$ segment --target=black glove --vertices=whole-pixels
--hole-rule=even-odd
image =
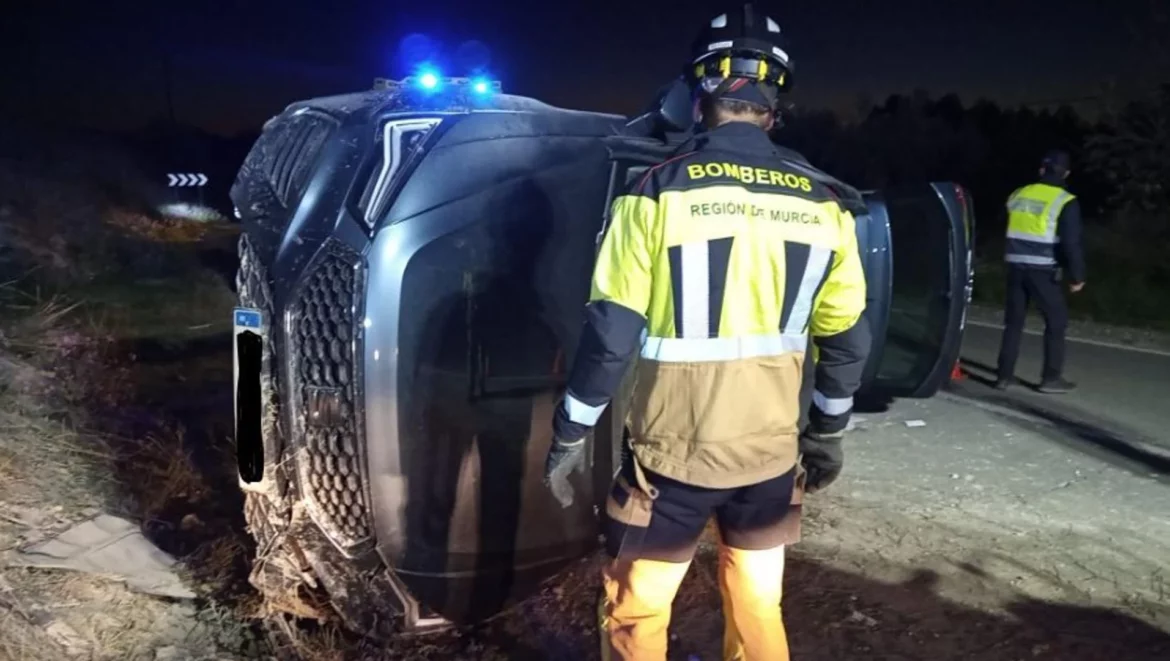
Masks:
[[[546,459],[544,484],[552,491],[553,495],[563,508],[568,508],[573,502],[573,489],[568,479],[570,474],[574,469],[583,474],[586,468],[585,455],[585,437],[575,441],[564,441],[554,438]]]
[[[842,444],[844,433],[840,432],[832,434],[819,434],[807,429],[799,438],[799,450],[802,455],[802,463],[806,472],[805,488],[808,493],[814,493],[830,485],[841,473],[844,458]]]

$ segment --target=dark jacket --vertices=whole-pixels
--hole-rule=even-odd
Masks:
[[[1082,216],[1078,200],[1074,199],[1064,207],[1058,220],[1057,231],[1059,242],[1058,259],[1072,282],[1084,282],[1087,274],[1082,241],[1083,231]],[[1061,177],[1049,175],[1041,178],[1041,182],[1050,185],[1066,188],[1066,181]]]

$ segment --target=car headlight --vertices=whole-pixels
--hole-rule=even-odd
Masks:
[[[438,117],[427,117],[387,121],[383,126],[381,132],[380,161],[375,164],[375,173],[368,183],[359,205],[364,221],[368,228],[372,229],[380,216],[386,211],[397,176],[411,160],[418,157],[427,137],[442,120]]]

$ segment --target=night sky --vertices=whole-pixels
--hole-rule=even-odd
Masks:
[[[277,2],[241,0],[119,1],[105,2],[21,2],[6,10],[0,45],[5,50],[0,108],[7,114],[112,129],[137,127],[166,115],[165,70],[169,58],[177,120],[223,133],[251,130],[295,99],[368,88],[376,76],[403,76],[409,63],[398,60],[398,46],[407,34],[421,32],[443,43],[449,63],[460,44],[477,39],[491,50],[491,69],[506,91],[538,97],[558,105],[629,113],[641,110],[654,90],[678,72],[692,38],[703,23],[735,2],[606,0],[550,2],[421,0],[414,2],[352,0],[333,2]],[[1153,60],[1149,0],[889,0],[806,0],[802,2],[756,2],[787,31],[797,71],[792,101],[801,107],[855,112],[860,100],[879,101],[891,93],[923,89],[936,94],[955,90],[968,100],[983,96],[1012,105],[1097,96],[1111,82],[1123,93],[1152,83],[1160,67]]]

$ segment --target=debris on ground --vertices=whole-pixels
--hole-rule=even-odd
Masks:
[[[76,571],[124,582],[135,591],[156,596],[180,599],[192,599],[197,595],[186,587],[176,571],[177,561],[146,539],[138,525],[124,519],[104,514],[78,524],[48,540],[8,554],[6,565]]]
[[[871,628],[878,626],[878,621],[875,619],[857,610],[852,610],[846,621],[850,623],[860,624],[860,625]]]

